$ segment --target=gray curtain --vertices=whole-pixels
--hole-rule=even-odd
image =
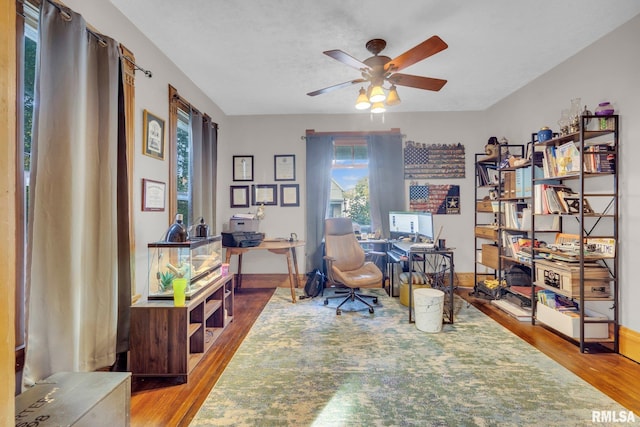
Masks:
[[[381,237],[389,237],[390,232],[388,216],[388,212],[396,210],[400,211],[405,210],[405,197],[403,163],[402,138],[400,134],[393,134],[389,135],[369,135],[368,140],[369,173],[370,208],[372,225],[372,231],[381,230]]]
[[[206,190],[206,183],[203,182],[203,161],[202,157],[203,133],[203,117],[198,111],[192,110],[190,116],[191,130],[190,128],[191,144],[190,162],[191,168],[191,185],[192,199],[191,213],[192,217],[185,220],[190,226],[195,226],[199,217],[205,217],[202,213],[203,209],[203,196]]]
[[[333,155],[333,144],[331,136],[317,136],[309,135],[306,139],[306,207],[307,211],[306,222],[306,271],[311,271],[315,268],[323,268],[322,242],[324,233],[324,220],[327,213],[331,184],[331,167]]]
[[[193,203],[192,208],[193,218],[191,218],[189,223],[195,226],[199,223],[199,219],[201,216],[210,227],[214,227],[216,219],[215,214],[216,165],[217,161],[217,130],[214,126],[209,117],[204,117],[199,112],[193,111],[191,117],[192,155],[193,174],[192,185],[192,197]],[[210,234],[214,232],[213,228],[209,230]]]
[[[23,386],[31,385],[55,372],[64,371],[93,371],[113,364],[116,356],[118,308],[118,108],[119,56],[116,41],[104,37],[101,44],[96,37],[88,33],[84,18],[69,10],[70,19],[65,19],[55,7],[45,0],[41,6],[32,147],[27,252],[26,350]]]

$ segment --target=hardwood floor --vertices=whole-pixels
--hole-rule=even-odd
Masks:
[[[156,426],[160,427],[187,426],[194,416],[252,326],[276,288],[243,288],[234,295],[234,319],[217,340],[215,344],[190,374],[188,382],[183,384],[173,379],[133,377],[131,401],[131,426]]]
[[[274,288],[245,288],[236,293],[234,320],[219,338],[216,344],[193,371],[187,383],[181,384],[173,380],[150,378],[134,378],[132,384],[131,409],[131,426],[187,426],[198,410],[202,403],[274,292]],[[496,321],[616,401],[639,417],[640,407],[640,364],[617,354],[605,352],[581,354],[575,344],[540,326],[533,326],[527,322],[520,322],[495,307],[485,300],[469,297],[467,289],[461,289],[459,294]]]

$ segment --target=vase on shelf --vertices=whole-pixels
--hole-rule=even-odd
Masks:
[[[580,125],[580,117],[582,112],[581,109],[581,98],[575,98],[571,100],[571,105],[569,111],[569,133],[574,133],[579,131]]]
[[[613,115],[614,109],[610,102],[601,102],[595,110],[595,116],[607,116]],[[608,119],[605,117],[601,117],[598,121],[598,126],[599,130],[608,130]]]
[[[567,135],[569,132],[569,125],[570,121],[569,116],[569,109],[563,109],[561,112],[561,116],[557,123],[558,123],[560,131],[560,135],[563,136]]]

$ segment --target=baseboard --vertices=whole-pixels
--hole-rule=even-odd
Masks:
[[[458,272],[456,272],[455,275],[456,276],[455,281],[455,285],[460,288],[473,288],[474,286],[474,273]]]
[[[623,326],[620,326],[619,331],[619,353],[630,359],[640,363],[640,333],[631,329],[627,328]]]
[[[282,287],[289,288],[290,286],[288,274],[242,274],[242,288],[267,288]],[[298,279],[299,288],[303,288],[306,281],[305,275],[300,275]]]

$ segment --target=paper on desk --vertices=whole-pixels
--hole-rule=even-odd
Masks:
[[[255,214],[249,213],[245,214],[237,213],[232,216],[232,219],[255,219]]]

